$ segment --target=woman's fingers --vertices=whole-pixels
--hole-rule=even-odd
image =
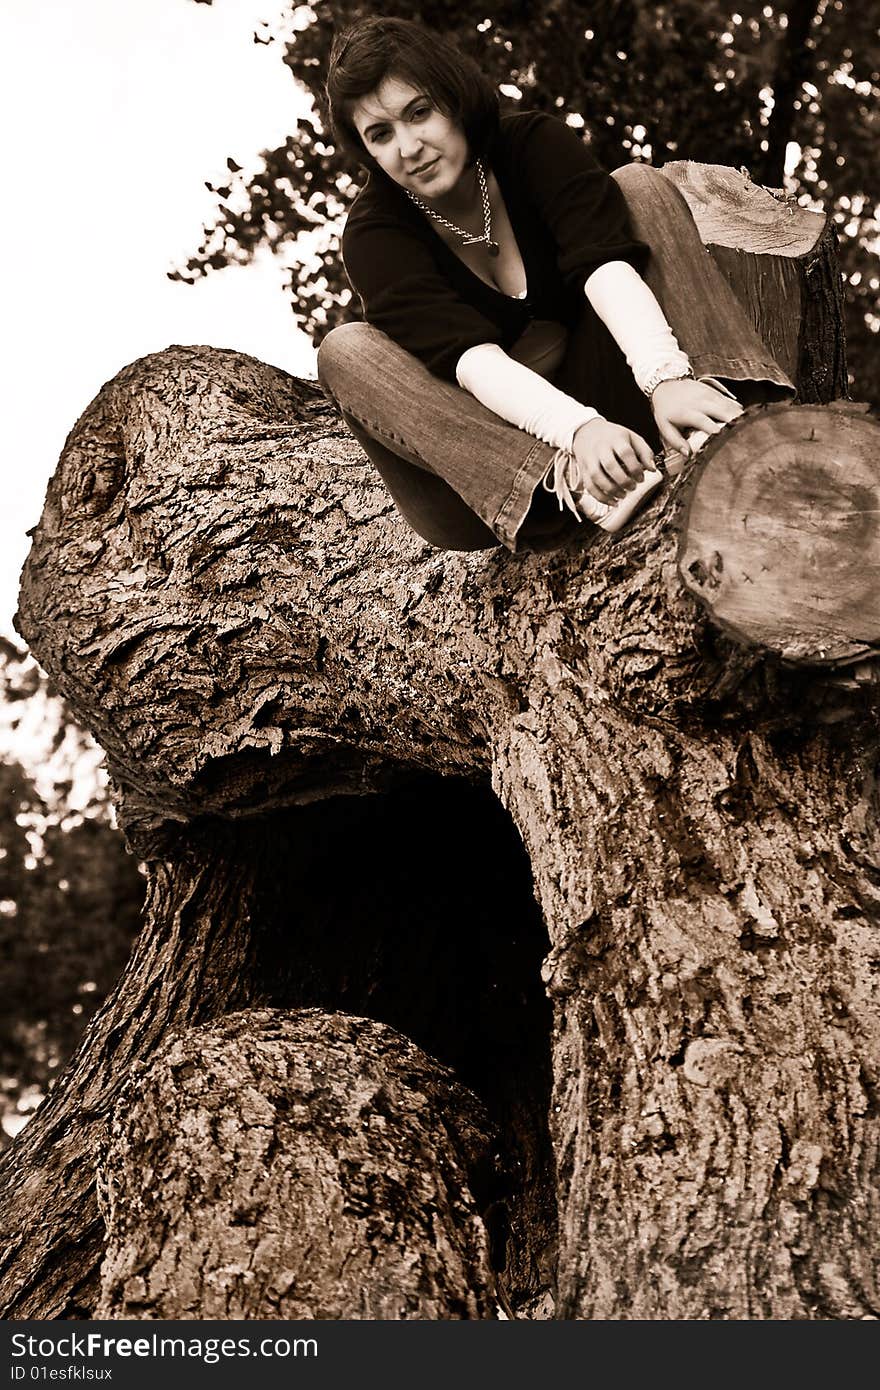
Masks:
[[[703,394],[695,404],[713,419],[726,423],[743,413],[743,407],[740,402],[704,384]]]
[[[711,435],[718,433],[730,420],[719,420],[704,412],[691,409],[687,412],[676,416],[675,420],[668,419],[657,419],[658,427],[665,443],[681,450],[685,431],[688,434],[698,431]],[[741,413],[741,409],[729,418],[734,419]]]
[[[628,476],[613,454],[603,458],[599,464],[595,477],[596,484],[602,490],[603,500],[607,501],[614,500],[624,495],[630,483]]]
[[[743,413],[744,408],[739,402],[723,396],[716,392],[714,396],[718,399],[712,403],[712,413],[715,418],[727,423],[736,418]]]
[[[632,482],[640,482],[644,474],[645,467],[635,447],[635,437],[631,435],[625,444],[617,446],[615,451],[618,459]]]
[[[574,442],[576,454],[583,470],[581,486],[601,502],[612,503],[621,498],[641,481],[646,471],[655,467],[653,452],[643,438],[634,432],[608,421],[603,420],[588,423],[576,434]]]
[[[686,425],[689,430],[699,430],[711,434],[718,433],[726,422],[720,422],[710,416],[710,415],[694,411],[686,421],[677,423],[682,423]]]
[[[627,439],[616,443],[613,456],[603,461],[603,468],[614,486],[616,496],[623,496],[643,479],[645,471],[654,467],[653,454],[648,445],[636,435],[630,434]]]
[[[630,437],[632,446],[638,457],[643,471],[653,471],[656,467],[653,451],[647,442],[639,435],[631,432]]]
[[[664,444],[668,447],[679,450],[686,456],[690,456],[690,448],[685,437],[678,428],[669,421],[662,421],[658,419],[657,424]]]
[[[616,454],[613,453],[602,459],[602,469],[615,487],[626,489],[630,482],[628,470]]]
[[[685,434],[696,430],[712,434],[742,414],[743,408],[738,401],[716,390],[707,383],[696,382],[692,378],[661,383],[651,398],[656,422],[664,444],[686,454],[690,452],[685,441]]]
[[[586,481],[586,489],[593,497],[602,502],[609,503],[622,494],[622,490],[614,486],[602,471],[598,469],[596,473],[591,472]]]

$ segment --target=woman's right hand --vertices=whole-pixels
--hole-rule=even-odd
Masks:
[[[599,417],[579,427],[574,434],[572,451],[578,462],[581,485],[596,499],[607,504],[621,498],[641,480],[646,472],[656,467],[652,450],[641,436],[625,427]]]

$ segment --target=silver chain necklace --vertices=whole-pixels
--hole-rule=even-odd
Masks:
[[[466,247],[485,243],[489,256],[496,257],[499,253],[499,243],[491,238],[491,210],[486,177],[481,160],[477,160],[476,165],[481,194],[484,228],[482,235],[475,236],[433,210],[416,195],[407,188],[405,191],[414,204],[425,214],[462,238]]]

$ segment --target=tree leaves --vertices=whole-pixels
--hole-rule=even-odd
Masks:
[[[39,789],[31,773],[9,752],[0,762],[0,983],[3,1005],[0,1023],[0,1142],[16,1131],[47,1090],[77,1042],[86,1022],[101,1004],[123,966],[139,923],[144,883],[118,832],[111,826],[106,794],[96,790],[85,810],[72,811],[73,774],[56,779],[51,795]],[[47,678],[13,643],[0,636],[0,703],[15,706],[16,714],[6,719],[13,728],[29,706],[38,706],[40,726],[48,742],[47,757],[65,750],[65,763],[75,770],[87,740],[61,706],[51,712],[57,720],[54,729],[45,704],[50,694]]]

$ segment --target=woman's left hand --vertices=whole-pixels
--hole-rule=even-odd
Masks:
[[[651,394],[651,406],[658,429],[665,446],[677,449],[689,457],[690,451],[684,432],[698,430],[713,434],[742,413],[743,409],[739,402],[723,394],[704,382],[690,378],[662,381]]]

